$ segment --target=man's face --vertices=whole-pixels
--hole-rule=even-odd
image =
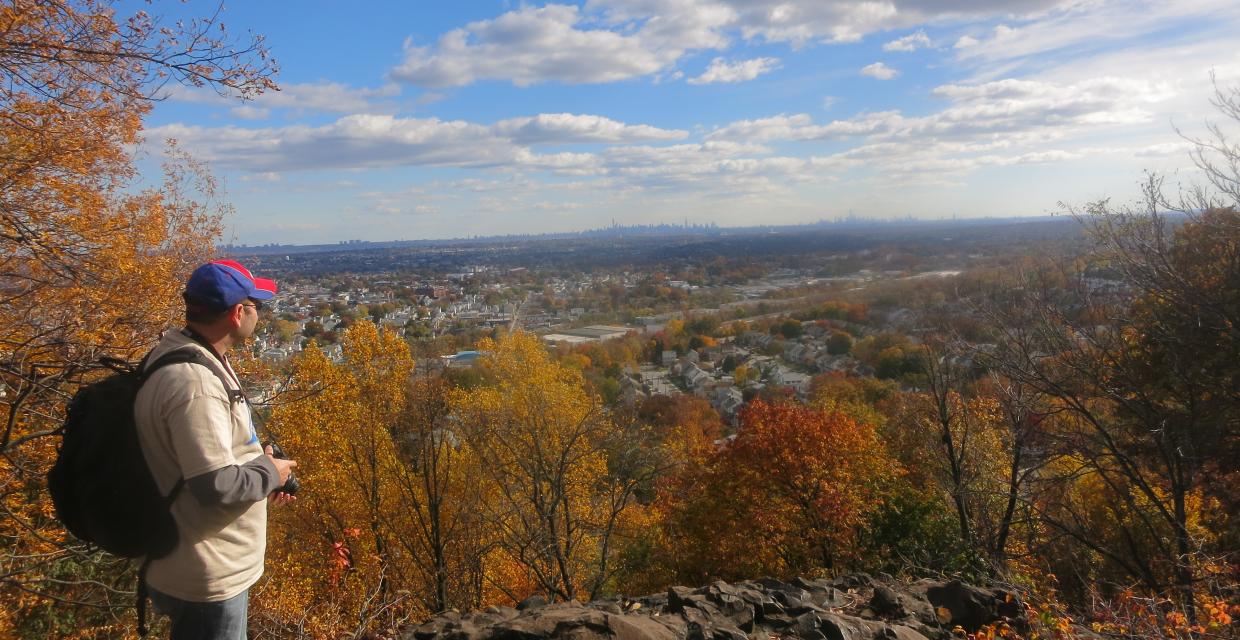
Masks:
[[[255,333],[259,317],[260,302],[248,299],[240,304],[242,315],[236,333],[235,337],[241,340],[247,339]]]

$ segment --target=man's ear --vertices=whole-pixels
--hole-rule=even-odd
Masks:
[[[235,326],[239,326],[242,324],[245,311],[243,304],[240,303],[233,305],[228,315],[228,317],[231,325]]]

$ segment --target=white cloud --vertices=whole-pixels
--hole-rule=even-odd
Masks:
[[[920,48],[930,47],[931,42],[923,30],[886,43],[882,46],[883,51],[892,52],[913,52]]]
[[[1077,142],[1156,121],[1155,107],[1175,97],[1168,84],[1132,78],[1105,77],[1065,83],[1009,79],[985,83],[941,85],[932,94],[948,101],[948,106],[926,116],[908,117],[896,111],[865,113],[850,118],[817,125],[809,114],[788,114],[735,122],[708,133],[707,140],[746,143],[773,143],[855,139],[851,146],[831,156],[815,158],[820,167],[829,162],[833,169],[861,166],[892,175],[924,175],[960,176],[983,167],[1060,163],[1098,156],[1098,149]],[[1159,155],[1172,152],[1176,145],[1151,144],[1134,150],[1131,155]]]
[[[1106,77],[1071,83],[1059,83],[1012,79],[969,85],[948,84],[937,87],[932,94],[952,103],[937,113],[909,119],[896,111],[864,113],[851,118],[819,125],[807,114],[782,115],[759,119],[738,121],[709,133],[707,139],[766,143],[783,140],[794,141],[837,139],[850,136],[867,136],[872,140],[963,140],[1010,143],[1022,136],[1041,139],[1062,137],[1073,131],[1086,131],[1098,125],[1144,122],[1154,118],[1149,106],[1170,99],[1174,94],[1167,84],[1135,79]]]
[[[375,198],[370,203],[369,210],[374,213],[393,216],[413,215],[418,216],[433,215],[439,213],[439,209],[431,204],[409,202],[401,198]]]
[[[348,169],[405,165],[490,166],[511,163],[518,150],[511,142],[495,136],[484,126],[461,121],[403,118],[380,115],[353,115],[320,127],[300,125],[279,128],[247,129],[232,126],[218,128],[178,125],[159,127],[149,133],[155,139],[173,137],[202,157],[223,166],[258,172],[318,169]]]
[[[149,130],[150,139],[174,138],[206,159],[227,166],[255,172],[423,165],[473,167],[518,166],[564,171],[579,170],[592,156],[572,153],[538,154],[528,149],[529,145],[587,143],[626,143],[685,139],[687,132],[644,125],[631,125],[596,115],[562,114],[541,114],[501,121],[489,126],[457,120],[447,121],[431,118],[402,118],[389,115],[350,115],[316,128],[302,125],[274,128],[249,129],[233,126],[214,128],[173,124]]]
[[[975,38],[968,35],[964,35],[957,40],[953,46],[954,49],[963,49],[975,46],[980,42]]]
[[[661,129],[647,125],[629,125],[600,116],[559,113],[509,119],[496,123],[492,129],[496,134],[510,139],[519,144],[578,143],[594,142],[613,143],[649,140],[678,140],[689,136],[685,131]]]
[[[256,97],[249,103],[233,109],[234,115],[248,119],[259,119],[267,117],[271,109],[291,109],[343,113],[373,112],[390,110],[392,106],[383,104],[383,99],[394,98],[400,94],[400,86],[393,83],[374,88],[356,87],[334,82],[294,83],[280,84],[280,91],[268,91]],[[173,85],[169,87],[166,97],[179,101],[222,105],[232,104],[232,100],[209,89]]]
[[[912,27],[935,21],[995,18],[1005,16],[1026,16],[1042,12],[1051,7],[1072,3],[1076,0],[956,0],[945,2],[938,0],[893,0],[858,2],[854,0],[590,0],[585,7],[602,11],[618,20],[634,20],[668,11],[688,12],[692,8],[701,11],[713,8],[715,17],[729,16],[718,28],[739,32],[746,39],[759,39],[771,42],[788,42],[798,46],[813,42],[842,43],[856,42],[873,33]]]
[[[719,57],[713,59],[711,63],[701,76],[687,80],[688,84],[731,83],[749,81],[778,68],[779,62],[778,58],[765,57],[746,60],[730,63]]]
[[[266,119],[270,113],[270,109],[256,107],[251,105],[243,105],[231,108],[228,112],[235,117],[248,120],[255,120]]]
[[[277,172],[262,172],[260,173],[254,173],[241,176],[240,180],[243,182],[280,182],[282,179],[282,175]]]
[[[1191,144],[1183,141],[1177,142],[1160,143],[1151,145],[1132,151],[1133,155],[1140,157],[1172,157],[1187,158],[1192,148]]]
[[[1077,0],[954,0],[946,3],[929,0],[894,0],[858,2],[851,0],[588,0],[584,6],[551,3],[541,7],[523,6],[492,19],[476,21],[443,34],[434,44],[420,45],[407,41],[404,61],[390,72],[395,80],[430,87],[464,86],[482,80],[501,80],[524,86],[553,81],[573,84],[610,82],[674,73],[674,67],[687,52],[726,49],[738,34],[742,39],[792,43],[796,48],[811,42],[850,43],[876,32],[913,27],[937,21],[1031,16]],[[889,43],[892,51],[909,51],[929,45],[929,39],[922,31]]]
[[[584,18],[577,6],[550,4],[542,7],[526,7],[506,13],[492,20],[482,20],[444,34],[433,48],[407,45],[405,61],[391,72],[397,80],[430,87],[461,86],[480,80],[506,80],[522,87],[550,80],[573,84],[611,82],[649,75],[672,66],[687,50],[723,47],[728,40],[716,30],[729,16],[710,11],[648,16],[638,31],[632,33],[604,28],[581,28]]]
[[[1191,18],[1206,19],[1213,25],[1224,25],[1240,19],[1240,7],[1228,0],[1186,0],[1170,3],[1153,0],[1101,1],[1069,3],[1038,16],[1036,20],[1009,21],[995,27],[991,36],[980,40],[967,36],[961,38],[956,47],[962,60],[974,59],[988,61],[1023,59],[1058,51],[1069,51],[1079,47],[1095,49],[1171,28]]]
[[[876,62],[862,68],[858,73],[881,80],[889,80],[896,77],[900,72],[888,66],[882,62]]]
[[[904,119],[895,111],[865,114],[849,120],[837,120],[825,125],[814,125],[809,114],[783,115],[760,119],[737,121],[712,132],[707,136],[707,140],[720,141],[767,142],[782,140],[798,141],[830,139],[861,135],[870,135],[892,130],[903,123]]]

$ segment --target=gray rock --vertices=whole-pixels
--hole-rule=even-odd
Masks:
[[[959,624],[969,630],[1006,618],[1019,630],[1025,625],[1020,601],[1006,592],[963,584],[923,581],[910,585],[860,574],[828,580],[796,579],[788,582],[766,579],[732,584],[717,582],[702,588],[672,587],[666,593],[634,599],[616,598],[589,603],[538,604],[538,598],[527,599],[519,609],[495,606],[470,614],[443,612],[402,633],[402,640],[925,640],[948,640],[952,626]],[[940,623],[934,608],[941,606],[951,619]]]
[[[822,619],[821,630],[828,640],[864,640],[867,636],[862,633],[860,626],[847,617],[830,614],[826,614]]]
[[[892,625],[886,629],[886,637],[892,640],[927,640],[926,636],[910,627],[902,625]]]
[[[771,616],[777,616],[784,613],[784,607],[774,600],[770,600],[761,604],[760,609],[763,615],[763,619],[770,619]]]
[[[769,578],[761,578],[752,582],[770,592],[789,591],[799,588],[791,583]]]
[[[549,638],[571,638],[575,640],[605,640],[609,633],[605,614],[599,611],[588,609],[570,602],[567,606],[548,606],[494,625],[493,640],[541,640]]]
[[[809,579],[801,577],[797,577],[791,581],[792,585],[808,591],[820,590],[834,587],[834,581],[825,579]]]
[[[540,595],[535,594],[528,597],[516,605],[516,609],[520,611],[536,607],[544,606],[548,604],[546,598]]]
[[[667,611],[674,613],[678,613],[684,610],[685,608],[694,606],[690,600],[695,594],[694,590],[681,586],[671,586],[667,593]]]
[[[967,585],[959,581],[927,587],[925,593],[927,598],[936,611],[943,609],[950,613],[950,620],[939,619],[948,628],[958,625],[970,632],[975,632],[983,625],[998,619],[998,608],[995,594],[991,591]]]
[[[606,619],[606,623],[611,633],[612,640],[677,640],[678,634],[667,627],[645,616],[631,615],[609,615]]]
[[[724,624],[726,625],[718,625],[713,628],[711,636],[711,640],[748,640],[747,634],[736,627]]]
[[[877,585],[869,602],[869,607],[876,613],[881,616],[891,618],[899,618],[904,617],[907,613],[896,592],[886,585]]]

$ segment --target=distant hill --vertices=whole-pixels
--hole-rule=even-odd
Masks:
[[[738,227],[721,227],[715,224],[695,225],[674,225],[670,224],[613,226],[575,232],[532,234],[516,234],[444,239],[379,241],[350,240],[327,244],[299,245],[269,244],[261,245],[221,245],[223,251],[231,255],[261,255],[333,252],[399,248],[438,247],[519,242],[523,241],[607,238],[695,238],[800,233],[812,231],[859,232],[871,231],[964,229],[974,227],[988,227],[1051,222],[1066,225],[1073,221],[1068,217],[1037,216],[1032,217],[923,220],[910,218],[887,220],[849,218],[796,225],[761,225]]]

